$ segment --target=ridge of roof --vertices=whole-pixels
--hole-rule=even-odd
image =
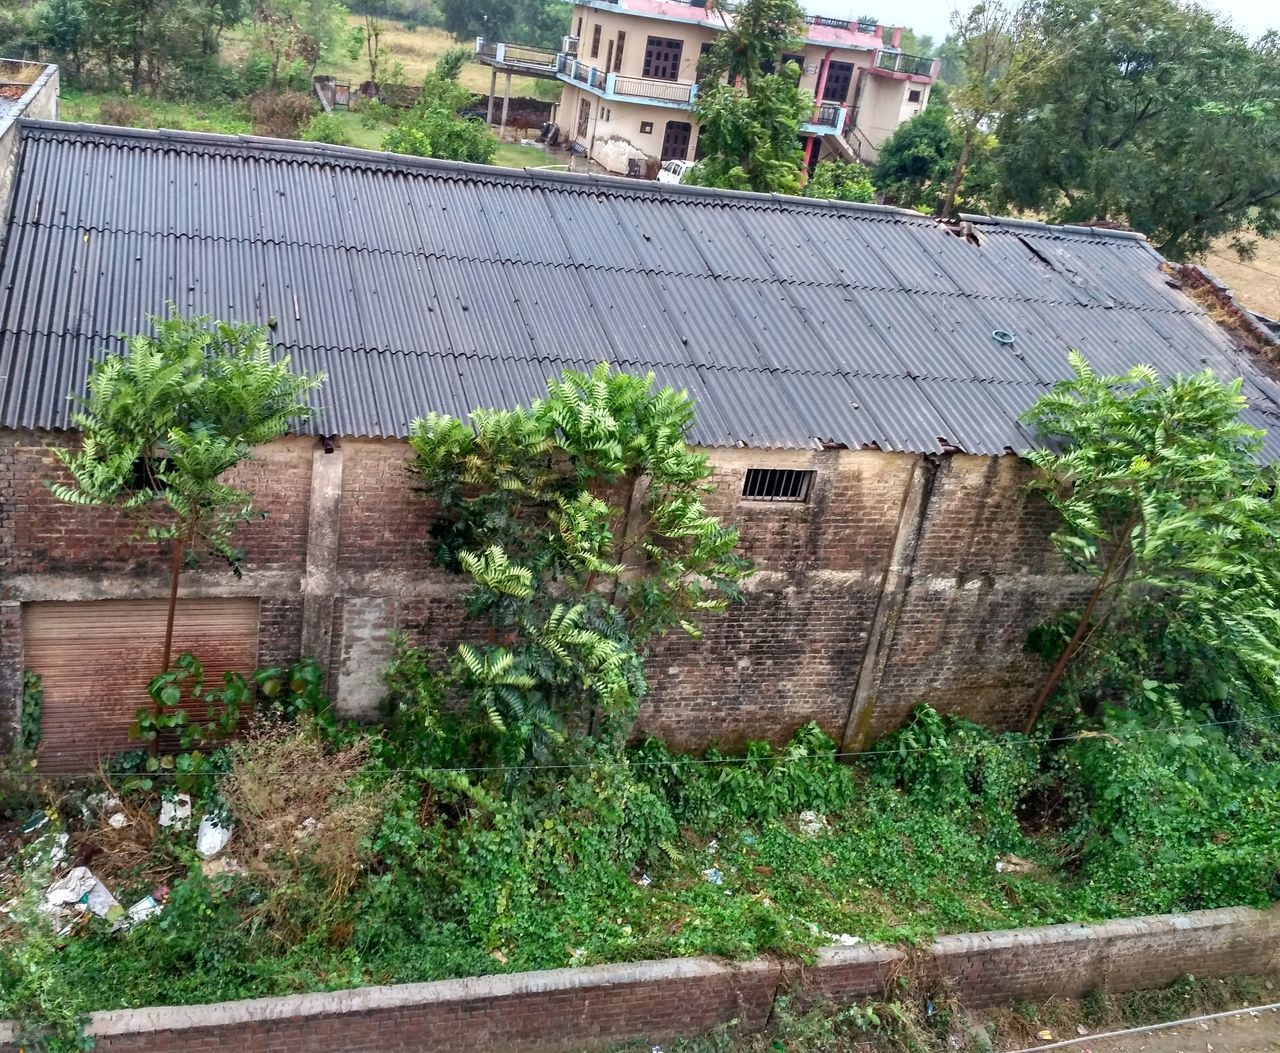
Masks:
[[[105,125],[22,118],[19,122],[23,131],[43,132],[55,136],[116,140],[135,148],[203,148],[248,156],[268,153],[280,159],[320,165],[348,166],[447,178],[452,177],[495,183],[520,183],[526,185],[560,185],[569,192],[616,193],[639,197],[702,199],[712,204],[771,206],[784,210],[832,211],[871,218],[908,220],[934,226],[940,221],[914,210],[885,205],[810,198],[795,195],[742,191],[634,179],[622,176],[564,172],[532,168],[512,168],[404,155],[359,148],[261,136],[166,129],[142,129]],[[1148,241],[1140,232],[1083,226],[1049,224],[1036,220],[963,213],[956,218],[979,226],[1034,230],[1055,234]]]

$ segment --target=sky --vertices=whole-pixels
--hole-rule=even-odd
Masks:
[[[849,18],[865,15],[875,15],[882,23],[906,25],[918,33],[927,33],[939,41],[948,33],[951,10],[957,6],[955,0],[910,0],[906,3],[895,3],[877,0],[804,0],[803,5],[810,13]],[[1255,38],[1270,29],[1280,30],[1280,5],[1274,0],[1203,0],[1204,6],[1217,10],[1228,16],[1248,37]],[[966,1],[967,8],[973,5]]]

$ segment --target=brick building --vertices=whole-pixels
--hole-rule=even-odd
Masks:
[[[1066,370],[1069,347],[1108,371],[1147,361],[1168,373],[1211,367],[1224,376],[1244,375],[1250,423],[1266,426],[1280,411],[1280,392],[1236,331],[1218,326],[1139,236],[974,217],[954,228],[906,211],[558,174],[530,174],[276,141],[20,121],[0,266],[0,719],[6,738],[18,722],[24,668],[44,676],[45,768],[82,771],[99,752],[118,747],[159,654],[166,553],[129,539],[110,514],[57,504],[44,486],[56,471],[49,444],[68,440],[68,392],[82,388],[90,354],[108,353],[170,300],[185,312],[262,323],[299,368],[328,374],[310,430],[267,447],[245,472],[269,518],[244,528],[245,576],[239,580],[211,566],[185,577],[178,638],[216,670],[318,655],[342,709],[372,711],[393,628],[442,646],[461,632],[455,582],[429,565],[430,507],[404,473],[408,422],[431,410],[455,414],[536,398],[549,375],[606,360],[691,392],[700,410],[691,440],[708,450],[716,471],[712,508],[737,523],[758,570],[744,604],[713,624],[702,642],[668,640],[654,654],[643,725],[682,746],[783,736],[810,719],[851,745],[892,727],[921,700],[999,726],[1017,722],[1042,671],[1022,650],[1028,628],[1080,587],[1053,556],[1046,510],[1025,499],[1020,451],[1033,443],[1016,418]]]

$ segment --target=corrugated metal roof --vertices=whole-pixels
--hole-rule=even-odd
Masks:
[[[454,414],[538,397],[549,375],[605,360],[690,391],[700,406],[693,440],[708,445],[802,448],[826,443],[920,452],[955,448],[994,455],[1032,442],[1016,419],[1049,384],[1067,374],[1066,352],[1074,346],[1107,371],[1146,361],[1168,374],[1210,367],[1226,378],[1244,373],[1254,421],[1280,421],[1280,389],[1195,302],[1167,284],[1156,252],[1133,235],[972,216],[977,245],[925,217],[899,210],[558,174],[526,173],[259,139],[24,122],[15,193],[0,270],[0,425],[59,429],[68,425],[67,393],[82,387],[90,354],[106,354],[171,301],[185,311],[264,324],[300,368],[328,373],[312,431],[360,436],[404,436],[410,420],[431,410]],[[996,328],[1017,334],[1012,348],[991,338]]]

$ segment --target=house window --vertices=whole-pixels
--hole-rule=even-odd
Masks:
[[[611,40],[608,43],[605,63],[603,68],[607,72],[613,68],[615,41]]]
[[[646,47],[642,75],[648,78],[673,81],[678,81],[683,42],[675,39],[648,37]]]
[[[596,24],[593,29],[590,57],[594,59],[598,57],[601,42],[602,28],[600,24]]]
[[[751,468],[747,470],[742,493],[743,498],[752,500],[803,503],[808,501],[815,472],[811,470]]]
[[[908,101],[911,103],[920,103],[922,96],[922,90],[918,89],[913,89],[908,92]]]
[[[643,134],[651,134],[653,131],[653,122],[643,121],[640,125],[640,132]]]
[[[612,68],[613,72],[620,72],[622,63],[623,52],[626,36],[625,32],[619,31],[617,35],[617,45],[614,54],[614,59]]]
[[[579,15],[577,22],[577,26],[575,35],[579,40],[581,37],[583,26],[583,17]]]

